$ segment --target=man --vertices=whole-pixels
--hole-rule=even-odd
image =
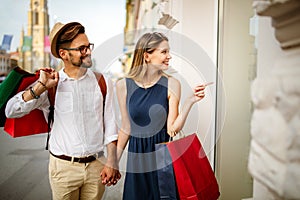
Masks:
[[[20,117],[28,113],[32,110],[38,108],[44,111],[46,116],[48,116],[50,103],[49,102],[47,89],[56,87],[54,118],[49,143],[50,158],[49,159],[49,176],[53,199],[101,199],[106,186],[115,185],[120,177],[120,173],[117,169],[116,156],[116,151],[117,129],[114,119],[113,100],[113,87],[112,82],[105,77],[107,88],[106,100],[103,108],[103,97],[95,73],[88,69],[92,66],[91,53],[93,46],[85,33],[85,29],[79,22],[73,22],[65,24],[58,22],[54,26],[50,33],[51,53],[57,58],[63,59],[64,67],[58,72],[50,68],[45,68],[40,70],[40,78],[29,89],[17,94],[7,103],[6,110],[6,115],[11,118]],[[107,160],[103,155],[104,145],[107,145]]]

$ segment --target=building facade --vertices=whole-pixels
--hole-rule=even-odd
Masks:
[[[18,49],[19,53],[19,66],[28,71],[32,72],[36,70],[41,67],[50,66],[50,56],[49,51],[46,46],[49,33],[49,20],[47,0],[30,0],[30,5],[28,13],[27,32],[26,34],[23,29],[21,33],[20,46]]]
[[[3,74],[4,75],[8,73],[11,69],[11,60],[9,54],[6,53],[6,50],[0,50],[0,74]]]

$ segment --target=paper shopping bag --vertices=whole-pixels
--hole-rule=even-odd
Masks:
[[[159,187],[160,199],[165,200],[177,200],[178,196],[174,174],[172,163],[172,159],[167,148],[166,143],[161,143],[159,144],[155,144],[155,152],[157,167],[158,187]]]
[[[181,200],[217,200],[220,194],[218,184],[213,171],[208,160],[199,140],[195,133],[180,139],[168,143],[167,146],[172,159],[174,172],[179,196]]]
[[[7,118],[5,122],[4,129],[5,131],[13,137],[17,137],[26,136],[43,133],[47,133],[48,131],[48,125],[45,119],[44,115],[42,111],[38,109],[35,109],[28,114],[23,116],[24,117],[16,118]],[[18,92],[25,90],[26,88],[37,80],[39,75],[38,76],[38,72],[36,75],[23,77],[17,91]]]

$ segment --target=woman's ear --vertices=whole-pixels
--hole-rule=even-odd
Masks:
[[[150,57],[149,53],[145,52],[144,55],[144,59],[147,63],[148,62],[150,61]]]

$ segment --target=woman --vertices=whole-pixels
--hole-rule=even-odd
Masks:
[[[134,52],[132,65],[126,78],[118,81],[116,86],[122,121],[121,127],[119,133],[117,147],[117,156],[119,161],[126,145],[129,139],[127,167],[124,188],[123,199],[133,200],[148,199],[160,199],[157,177],[155,158],[155,144],[168,141],[170,137],[175,136],[183,127],[189,112],[193,104],[204,98],[204,93],[205,85],[200,85],[194,88],[194,94],[186,100],[180,114],[178,109],[181,93],[181,86],[178,80],[163,71],[168,69],[169,61],[171,59],[169,43],[167,37],[161,33],[155,32],[144,34],[138,41]]]

